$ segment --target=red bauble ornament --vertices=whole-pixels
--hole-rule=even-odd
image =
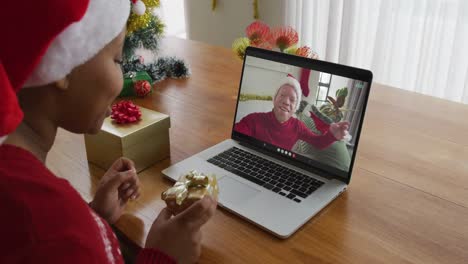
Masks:
[[[151,89],[151,84],[147,81],[145,80],[135,81],[134,88],[135,94],[140,97],[144,97],[150,93]]]
[[[111,117],[116,123],[121,124],[132,123],[141,120],[141,112],[138,106],[136,106],[133,102],[129,101],[121,101],[111,106],[113,107],[112,108],[112,112]]]

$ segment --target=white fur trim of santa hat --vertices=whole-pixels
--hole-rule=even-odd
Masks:
[[[24,87],[38,86],[48,84],[64,78],[68,74],[76,67],[88,61],[116,37],[123,30],[130,13],[130,0],[90,0],[86,13],[80,21],[72,24],[68,27],[54,39],[36,68],[25,83]],[[60,9],[53,12],[60,12]]]
[[[274,96],[273,99],[274,100],[278,94],[279,91],[281,87],[282,87],[285,85],[289,85],[293,87],[296,93],[297,97],[296,106],[295,110],[297,110],[299,107],[301,100],[302,91],[300,83],[290,74],[287,75],[287,76],[283,78],[280,82],[280,84],[276,91]]]

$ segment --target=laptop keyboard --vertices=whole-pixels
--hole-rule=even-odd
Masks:
[[[243,178],[253,182],[265,188],[288,198],[298,203],[310,195],[325,183],[308,176],[280,165],[268,160],[238,148],[233,147],[207,160],[208,162],[233,173]]]

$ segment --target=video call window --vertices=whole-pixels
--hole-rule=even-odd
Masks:
[[[312,162],[329,166],[341,171],[344,176],[348,174],[355,143],[355,137],[361,120],[365,98],[365,90],[369,85],[365,82],[323,72],[321,72],[249,56],[246,59],[234,129],[237,132],[256,140],[270,144],[293,154],[305,162]]]

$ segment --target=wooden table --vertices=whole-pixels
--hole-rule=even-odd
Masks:
[[[200,263],[468,263],[468,106],[380,85],[373,84],[367,113],[350,188],[289,239],[280,240],[239,218],[221,209],[204,228],[203,249]],[[143,196],[137,201],[133,202],[116,226],[138,245],[143,245],[150,226],[164,205],[159,194],[172,184],[159,172],[168,166],[219,142],[230,136],[242,63],[227,49],[175,38],[166,38],[164,42],[161,54],[183,57],[191,66],[192,76],[189,80],[167,80],[156,84],[156,91],[147,98],[134,100],[138,104],[170,115],[172,125],[170,131],[171,157],[140,173]],[[91,200],[98,179],[105,172],[87,163],[83,137],[61,130],[48,160],[48,165],[54,172],[70,181],[86,200]]]

